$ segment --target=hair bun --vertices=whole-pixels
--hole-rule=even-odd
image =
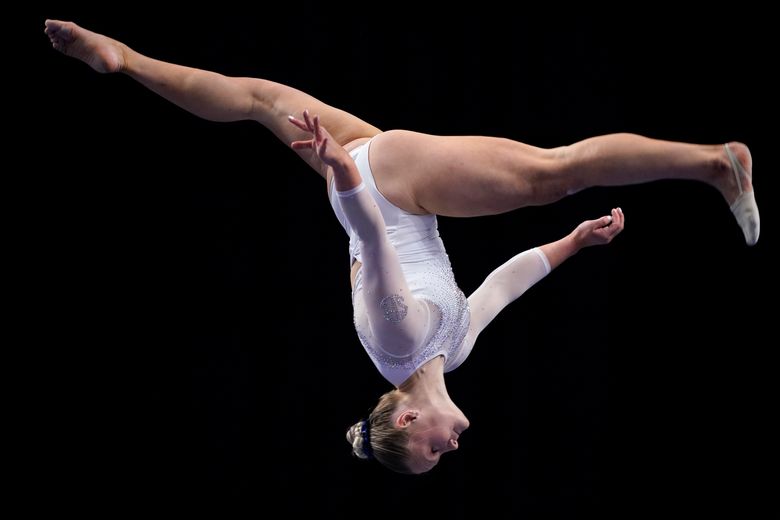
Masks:
[[[362,432],[364,427],[370,426],[365,421],[361,420],[350,427],[347,432],[346,435],[347,442],[352,446],[353,454],[359,458],[363,459],[367,459],[369,458],[364,442],[365,440]]]

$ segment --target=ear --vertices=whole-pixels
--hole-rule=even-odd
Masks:
[[[396,426],[403,428],[407,427],[415,421],[419,415],[419,410],[407,410],[400,413],[396,421]]]

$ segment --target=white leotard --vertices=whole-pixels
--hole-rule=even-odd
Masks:
[[[425,363],[440,355],[445,358],[444,372],[448,372],[458,367],[468,356],[478,335],[503,307],[549,272],[549,265],[543,253],[537,248],[520,254],[492,273],[468,300],[456,284],[449,259],[439,234],[435,215],[414,215],[399,208],[388,201],[377,188],[369,162],[370,141],[349,152],[364,180],[360,186],[343,194],[331,188],[330,201],[338,219],[350,237],[350,261],[358,260],[363,264],[356,276],[352,297],[355,327],[361,342],[380,373],[397,387]]]

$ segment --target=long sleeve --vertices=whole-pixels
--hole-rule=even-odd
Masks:
[[[551,271],[551,266],[545,254],[538,247],[520,253],[493,271],[476,291],[468,298],[471,311],[471,318],[470,333],[473,339],[509,304],[520,296]]]
[[[362,294],[372,334],[382,350],[392,355],[403,356],[415,351],[428,333],[430,317],[429,307],[414,297],[409,289],[400,264],[396,250],[387,238],[384,219],[374,199],[365,188],[365,184],[361,182],[358,186],[347,191],[337,191],[341,206],[350,225],[356,231],[360,241],[362,264],[362,279],[365,290]]]
[[[385,235],[385,223],[381,213],[374,200],[366,189],[366,185],[362,181],[358,186],[347,191],[335,191],[339,198],[342,209],[351,227],[356,231],[361,242],[373,244],[384,239]]]

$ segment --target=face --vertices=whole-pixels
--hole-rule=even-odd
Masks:
[[[411,456],[409,462],[409,466],[413,473],[421,473],[426,472],[433,468],[444,454],[459,448],[458,440],[461,433],[469,427],[469,422],[462,413],[443,414],[434,410],[420,412],[415,411],[416,415],[408,426],[410,437],[409,448]]]

